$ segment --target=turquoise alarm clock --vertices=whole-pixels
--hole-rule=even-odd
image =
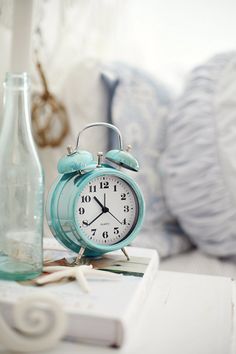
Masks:
[[[83,130],[79,132],[75,149],[67,147],[68,153],[58,161],[58,171],[60,175],[52,186],[47,199],[46,213],[48,224],[54,236],[62,245],[78,254],[76,261],[78,263],[83,255],[95,257],[114,250],[121,249],[128,260],[129,258],[125,248],[134,239],[141,227],[144,215],[144,200],[140,189],[133,179],[120,169],[126,169],[138,172],[139,168],[138,162],[129,152],[130,146],[125,152],[123,148],[122,137],[118,128],[111,124],[100,122],[85,126]],[[79,149],[80,136],[87,129],[99,126],[107,127],[116,132],[119,140],[119,149],[111,150],[105,154],[106,164],[103,160],[103,152],[98,152],[96,162],[90,152]]]

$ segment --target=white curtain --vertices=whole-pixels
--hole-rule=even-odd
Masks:
[[[182,87],[184,77],[192,67],[208,57],[218,52],[235,49],[235,24],[236,2],[233,0],[190,0],[166,1],[156,0],[35,0],[34,25],[40,28],[42,38],[38,41],[37,34],[33,36],[33,47],[37,47],[42,41],[41,56],[47,69],[47,73],[53,86],[57,90],[70,68],[79,60],[89,57],[94,57],[104,60],[120,60],[145,69],[158,78],[165,81],[177,91]],[[9,63],[11,30],[11,7],[14,0],[0,0],[0,79],[2,80]]]

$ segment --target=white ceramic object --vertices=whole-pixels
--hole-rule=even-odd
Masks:
[[[56,345],[63,336],[67,325],[67,319],[60,302],[56,297],[46,293],[44,294],[34,294],[25,297],[15,304],[13,316],[14,316],[14,325],[16,329],[12,328],[5,320],[0,313],[0,343],[9,350],[14,351],[31,353],[33,351],[39,351],[48,349]]]

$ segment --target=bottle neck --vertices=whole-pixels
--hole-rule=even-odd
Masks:
[[[9,152],[19,150],[19,152],[23,153],[28,151],[34,149],[34,144],[31,131],[30,97],[30,92],[29,79],[27,74],[23,73],[24,74],[7,74],[6,79],[4,83],[4,113],[2,129],[1,134],[1,146],[6,146]]]
[[[7,124],[11,123],[17,127],[22,128],[24,127],[27,131],[30,130],[30,107],[29,105],[30,101],[29,92],[30,87],[29,84],[29,76],[25,73],[19,74],[15,74],[7,73],[6,78],[4,84],[4,120],[3,124]]]

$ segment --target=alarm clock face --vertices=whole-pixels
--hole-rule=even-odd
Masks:
[[[89,240],[97,244],[106,245],[116,244],[130,235],[137,222],[139,212],[137,198],[131,186],[121,178],[111,175],[103,175],[90,180],[81,192],[76,207],[76,217],[78,226],[83,232]]]

